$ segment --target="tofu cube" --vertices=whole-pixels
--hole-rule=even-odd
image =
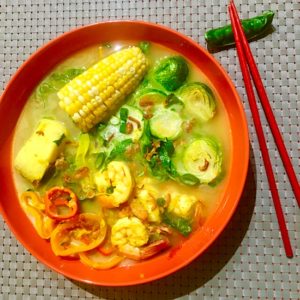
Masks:
[[[20,150],[16,157],[15,162],[15,168],[20,172],[22,176],[29,180],[30,182],[39,181],[41,180],[49,166],[49,165],[55,161],[61,149],[60,145],[63,140],[67,134],[67,129],[63,123],[55,120],[46,119],[42,119],[39,124],[37,128],[32,135]]]
[[[196,197],[183,194],[175,193],[175,192],[170,194],[171,200],[170,198],[170,202],[168,206],[168,211],[173,213],[180,217],[186,218],[190,217],[190,215],[193,210],[194,206],[197,202],[198,201]]]

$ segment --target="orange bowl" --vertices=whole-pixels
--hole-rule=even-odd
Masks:
[[[229,77],[219,64],[210,54],[191,39],[173,30],[163,26],[139,21],[115,21],[94,24],[76,29],[62,35],[43,46],[28,59],[19,69],[9,82],[0,100],[0,117],[2,125],[0,137],[0,180],[1,188],[0,211],[4,219],[18,240],[40,261],[52,269],[70,278],[92,284],[108,286],[121,286],[139,284],[161,278],[176,271],[189,263],[203,252],[220,234],[230,219],[239,201],[246,177],[249,158],[249,145],[246,118],[238,95]],[[50,72],[55,66],[73,53],[94,44],[114,40],[145,40],[157,43],[176,51],[189,59],[207,76],[211,83],[218,92],[227,112],[231,131],[231,141],[232,157],[223,199],[215,211],[201,227],[175,251],[165,253],[152,259],[127,267],[119,267],[109,270],[94,270],[74,260],[67,260],[54,255],[48,242],[38,237],[19,205],[13,179],[12,152],[12,145],[15,127],[21,112],[28,98],[34,89],[46,74]]]

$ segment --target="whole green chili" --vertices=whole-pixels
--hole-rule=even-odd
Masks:
[[[244,30],[246,36],[248,40],[251,40],[257,38],[265,33],[270,29],[271,25],[274,15],[273,11],[269,10],[264,12],[260,15],[249,19],[242,20],[242,26]],[[221,48],[235,44],[231,24],[223,27],[215,29],[208,30],[205,34],[205,39],[208,45],[208,48],[211,49]]]

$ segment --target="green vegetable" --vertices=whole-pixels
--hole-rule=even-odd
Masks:
[[[179,98],[183,101],[185,105],[185,109],[188,114],[189,115],[194,117],[201,122],[206,122],[215,116],[216,109],[216,102],[213,93],[210,88],[206,85],[202,83],[198,82],[189,83],[181,87],[176,93]]]
[[[98,170],[101,169],[104,164],[106,158],[106,154],[104,152],[100,152],[100,154],[99,152],[96,158],[95,165]]]
[[[119,117],[120,115],[120,120],[123,121],[127,121],[128,116],[128,112],[129,112],[128,108],[122,107],[120,110]]]
[[[168,171],[170,171],[171,165],[171,156],[173,155],[174,151],[174,147],[171,141],[167,141],[165,142],[161,142],[161,146],[158,149],[158,157],[163,167]]]
[[[242,20],[242,26],[244,30],[246,36],[248,40],[254,39],[264,35],[271,27],[272,22],[274,15],[273,11],[268,10],[264,12],[260,15],[246,20]],[[235,44],[234,37],[231,25],[228,25],[223,27],[215,29],[208,30],[205,34],[205,39],[208,45],[208,48],[214,50],[212,49],[220,48],[228,46]]]
[[[121,122],[120,123],[120,129],[119,129],[121,133],[126,133],[126,126],[128,115],[128,109],[123,107],[122,107],[119,114]]]
[[[120,127],[119,130],[120,132],[126,134],[126,122],[121,121]]]
[[[65,137],[65,134],[62,134],[60,138],[56,140],[53,141],[58,147],[62,142]]]
[[[174,153],[175,149],[172,141],[168,140],[166,141],[161,143],[161,147],[159,148],[164,148],[169,156],[171,157]]]
[[[106,189],[106,193],[108,194],[112,194],[114,192],[115,186],[110,186]]]
[[[156,157],[153,156],[150,161],[149,164],[152,177],[153,176],[157,179],[161,181],[164,181],[168,179],[169,177],[167,170],[161,165],[163,164],[159,164]]]
[[[87,165],[86,159],[86,155],[88,151],[90,143],[90,139],[89,134],[85,133],[79,135],[78,143],[79,143],[76,154],[75,163],[76,167],[79,168]]]
[[[165,199],[161,197],[161,198],[156,199],[157,205],[161,207],[164,207],[166,203],[166,200]]]
[[[171,158],[175,150],[172,141],[161,141],[156,154],[153,155],[149,163],[149,165],[151,169],[152,175],[161,180],[165,180],[169,178],[174,179],[176,178],[177,174]]]
[[[192,186],[197,185],[200,183],[199,179],[195,176],[191,174],[185,173],[187,174],[185,174],[181,176],[180,177],[180,181],[185,184],[188,185]]]
[[[45,102],[50,94],[55,93],[71,80],[82,73],[85,69],[83,68],[70,68],[72,69],[67,69],[61,72],[56,72],[51,75],[44,80],[38,87],[36,91],[36,96],[39,101],[41,101]]]
[[[170,56],[161,60],[157,66],[155,66],[153,73],[153,78],[160,84],[168,91],[173,91],[177,89],[184,83],[187,78],[189,71],[187,63],[183,57],[179,56]]]
[[[162,221],[166,224],[180,232],[183,236],[188,236],[192,231],[192,227],[189,221],[189,220],[180,217],[168,212],[164,212],[162,216]]]
[[[106,164],[107,163],[118,158],[122,158],[124,155],[125,150],[126,152],[127,147],[131,146],[133,142],[132,139],[127,139],[122,141],[117,144],[116,145],[112,150],[106,160]]]
[[[153,135],[159,138],[163,139],[165,138],[170,140],[174,140],[181,134],[182,130],[182,122],[183,122],[179,114],[169,109],[164,109],[157,111],[155,115],[150,119],[150,128],[152,135]]]
[[[222,153],[219,144],[214,140],[210,138],[206,137],[204,138],[198,139],[191,143],[186,149],[183,156],[183,163],[185,168],[188,172],[196,177],[200,180],[200,183],[209,183],[216,179],[220,174],[222,170]]]
[[[71,182],[63,183],[67,185],[66,186],[71,188],[78,197],[80,201],[87,198],[94,198],[96,191],[96,186],[95,186],[92,174],[93,169],[99,167],[100,169],[100,161],[99,154],[90,156],[90,148],[94,138],[87,133],[80,133],[78,140],[78,147],[76,153],[74,163],[72,157],[66,157],[68,164],[70,161],[69,170],[71,171],[70,176],[74,175],[73,172],[81,171],[79,170],[82,168],[88,168],[88,171],[83,177],[76,179],[76,183],[72,180]],[[60,174],[63,175],[63,173]]]
[[[141,41],[138,45],[139,48],[141,49],[143,53],[147,54],[149,52],[150,48],[150,43],[146,41]]]
[[[149,121],[145,119],[144,130],[143,134],[140,140],[140,146],[142,154],[145,155],[151,149],[152,145],[152,137],[150,129]]]

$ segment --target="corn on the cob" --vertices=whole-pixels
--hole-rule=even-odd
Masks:
[[[148,65],[147,59],[139,47],[130,47],[114,53],[105,58],[75,78],[63,87],[58,93],[60,107],[65,110],[79,128],[85,132],[89,130],[98,123],[106,119],[122,102],[129,94],[133,92],[147,71]]]

